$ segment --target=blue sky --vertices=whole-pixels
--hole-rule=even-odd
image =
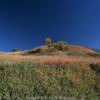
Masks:
[[[30,49],[36,46],[44,44],[43,43],[44,38],[49,37],[53,39],[53,41],[60,40],[62,40],[72,44],[79,44],[92,48],[100,49],[100,44],[99,46],[100,40],[100,0],[0,0],[0,50],[7,51],[11,50],[12,48],[25,49]]]

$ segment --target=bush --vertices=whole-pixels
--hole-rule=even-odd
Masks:
[[[65,45],[63,41],[58,41],[58,42],[54,44],[54,47],[59,50],[64,50],[65,46]]]
[[[100,57],[100,53],[89,53],[86,55],[93,57]]]
[[[11,50],[12,52],[16,52],[21,50],[15,48]]]
[[[98,74],[100,74],[100,64],[90,64],[90,68]]]
[[[53,52],[57,50],[52,46],[47,50],[52,53]]]
[[[50,46],[52,42],[50,38],[46,38],[45,40],[45,44],[49,47]]]

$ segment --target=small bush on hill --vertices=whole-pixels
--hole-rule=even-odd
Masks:
[[[100,74],[100,64],[90,64],[90,68],[98,74]]]
[[[51,46],[52,42],[50,38],[46,38],[45,40],[45,44],[49,47]]]
[[[65,50],[65,43],[64,45],[63,41],[59,41],[53,45],[55,49],[56,48],[58,50]]]
[[[100,57],[100,53],[89,53],[86,55],[93,57]]]
[[[10,51],[12,52],[16,52],[21,50],[15,48]]]
[[[63,42],[64,41],[59,41],[57,42],[58,48],[58,50],[64,50],[64,46],[65,46]]]

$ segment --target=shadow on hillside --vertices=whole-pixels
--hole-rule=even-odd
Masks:
[[[91,64],[88,66],[92,69],[90,70],[96,71],[94,72],[98,75],[100,75],[100,64]]]

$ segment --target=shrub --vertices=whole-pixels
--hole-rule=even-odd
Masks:
[[[50,38],[46,38],[45,40],[45,44],[48,46],[50,46],[52,42]]]
[[[15,48],[11,50],[12,52],[16,52],[21,50]]]
[[[100,74],[100,64],[90,64],[90,68],[98,74]]]
[[[58,41],[54,46],[56,49],[60,50],[64,50],[65,46],[64,42],[62,41]]]
[[[53,52],[57,50],[52,46],[47,50],[52,53]]]
[[[100,57],[100,53],[89,53],[86,55],[93,57]]]

